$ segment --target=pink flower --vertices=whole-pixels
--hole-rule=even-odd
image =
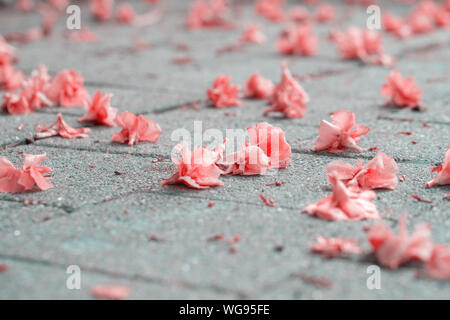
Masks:
[[[325,258],[332,258],[340,256],[347,253],[352,254],[357,254],[361,253],[361,249],[357,241],[353,239],[335,238],[326,238],[320,235],[318,235],[316,243],[311,244],[311,250],[314,252],[323,254]]]
[[[283,31],[277,41],[277,45],[279,52],[285,55],[292,55],[311,56],[316,54],[318,38],[314,34],[310,25],[295,25],[297,26],[290,27]]]
[[[327,196],[318,202],[308,204],[302,211],[310,215],[319,217],[321,219],[337,221],[373,219],[379,219],[380,217],[376,207],[372,201],[376,198],[375,192],[368,190],[364,191],[352,190],[346,187],[344,183],[335,176],[327,176],[332,186],[333,193]]]
[[[264,116],[271,112],[282,112],[286,118],[301,118],[306,112],[306,103],[310,101],[308,95],[301,86],[292,76],[284,61],[282,65],[283,74],[280,82],[274,89],[273,95],[270,99],[272,106],[264,111]]]
[[[433,13],[431,12],[425,12],[421,10],[414,10],[409,16],[407,19],[407,22],[413,34],[418,34],[427,33],[433,31],[434,27],[434,22]]]
[[[10,92],[6,92],[3,96],[1,107],[4,112],[11,114],[24,114],[33,112],[33,109],[26,97],[22,94],[17,94]]]
[[[118,22],[130,24],[131,23],[135,20],[136,15],[134,10],[133,7],[128,4],[124,3],[126,4],[122,4],[117,8],[116,13],[116,18]]]
[[[255,2],[254,9],[256,13],[262,16],[266,19],[273,22],[280,22],[285,19],[285,15],[283,9],[284,0],[259,0]]]
[[[38,165],[47,158],[45,154],[37,155],[24,154],[24,162],[21,169],[17,169],[4,157],[0,157],[0,192],[13,193],[20,193],[32,189],[36,184],[40,190],[46,190],[54,186],[43,175],[52,171],[50,168]]]
[[[442,244],[437,244],[439,245],[435,245],[428,260],[426,261],[425,268],[426,273],[431,277],[437,279],[450,279],[450,246]]]
[[[11,64],[13,62],[14,58],[15,48],[8,44],[0,34],[0,66],[5,65]]]
[[[348,186],[356,186],[363,189],[389,189],[394,190],[398,183],[397,173],[398,169],[397,165],[394,159],[389,157],[380,151],[373,159],[363,166],[361,160],[358,160],[356,167],[338,160],[332,162],[327,165],[326,170],[328,175],[334,175]]]
[[[238,98],[238,93],[240,89],[240,85],[230,85],[231,76],[218,76],[215,80],[212,89],[207,89],[207,95],[209,99],[215,107],[220,108],[235,106],[241,105],[241,101]]]
[[[383,50],[382,40],[382,36],[374,31],[370,30],[360,29],[355,27],[347,28],[347,31],[343,33],[337,33],[335,36],[337,46],[341,56],[344,59],[350,60],[352,59],[363,60],[367,59],[370,55],[381,54]]]
[[[240,43],[253,43],[260,44],[264,42],[265,42],[266,38],[264,34],[262,33],[261,28],[259,25],[253,24],[249,24],[239,38]]]
[[[168,179],[163,181],[161,185],[176,184],[184,184],[189,187],[199,189],[203,189],[215,186],[219,186],[223,185],[223,182],[219,180],[222,171],[216,164],[221,157],[222,151],[217,150],[212,151],[204,147],[196,147],[192,154],[186,143],[176,145],[174,150],[179,153],[178,157],[173,156],[172,160],[177,166],[177,172]]]
[[[84,80],[82,76],[74,70],[61,70],[55,77],[49,86],[45,93],[48,98],[54,102],[59,104],[64,107],[78,106],[82,106],[85,100],[89,98],[89,95],[83,84]]]
[[[37,110],[44,106],[51,106],[53,102],[49,100],[45,94],[50,84],[51,78],[48,73],[45,65],[40,65],[38,69],[33,71],[30,77],[23,83],[21,95],[25,96],[33,110]]]
[[[422,91],[417,85],[413,77],[408,78],[404,78],[397,70],[394,70],[387,76],[386,81],[387,81],[381,88],[381,92],[382,96],[391,98],[388,102],[393,104],[399,107],[414,107],[418,106],[421,102]]]
[[[347,148],[361,152],[364,150],[357,145],[361,137],[369,132],[369,128],[365,126],[359,125],[355,123],[356,116],[354,113],[344,110],[340,110],[332,114],[332,123],[322,119],[319,129],[319,137],[316,143],[315,151],[327,150],[331,153],[338,153],[342,152]]]
[[[90,8],[91,12],[93,15],[97,20],[102,21],[106,20],[110,18],[112,14],[114,4],[114,0],[91,0]]]
[[[231,23],[227,21],[224,17],[227,11],[227,0],[211,0],[208,2],[204,0],[197,0],[192,3],[187,19],[187,26],[191,29],[198,29],[208,27],[227,27],[231,26]]]
[[[223,171],[222,174],[225,175],[262,175],[266,173],[270,166],[270,160],[261,148],[255,145],[248,145],[246,142],[241,148],[239,152],[232,153],[217,163],[218,167]]]
[[[115,300],[122,300],[127,298],[131,292],[131,291],[128,287],[124,286],[116,285],[97,285],[91,288],[91,295],[96,298]]]
[[[326,22],[333,19],[335,15],[335,11],[334,7],[328,4],[321,4],[323,5],[319,5],[316,11],[315,18],[318,22]]]
[[[368,239],[379,263],[384,266],[391,269],[395,269],[402,264],[412,260],[427,261],[431,254],[433,247],[430,237],[430,224],[423,224],[417,225],[413,234],[409,237],[406,225],[407,217],[405,213],[398,222],[399,234],[396,234],[383,222],[372,225],[368,231]]]
[[[244,92],[245,97],[249,98],[253,98],[262,99],[270,97],[272,95],[274,88],[274,84],[268,79],[266,79],[257,73],[255,73],[250,76],[245,85]]]
[[[285,168],[291,160],[291,146],[287,142],[285,138],[285,134],[281,128],[270,125],[266,121],[247,128],[249,136],[249,145],[257,146],[262,149],[269,159],[269,164],[270,168]]]
[[[441,165],[433,167],[429,170],[433,173],[433,172],[437,172],[437,173],[434,178],[430,181],[426,183],[426,188],[432,187],[438,185],[450,185],[450,148],[448,148],[445,154],[444,162]]]
[[[149,120],[142,115],[137,116],[134,114],[126,111],[117,115],[115,120],[116,124],[123,128],[121,131],[112,135],[112,142],[124,143],[128,142],[128,145],[133,146],[131,145],[146,141],[151,142],[157,142],[162,133],[162,131],[158,124],[154,120]]]
[[[20,10],[24,12],[27,12],[33,9],[34,5],[34,1],[32,0],[18,0],[16,7]]]
[[[4,65],[0,65],[0,89],[3,88],[7,90],[12,90],[19,89],[21,86],[24,79],[24,75],[23,72],[16,70],[12,65],[8,64]]]
[[[73,138],[86,138],[91,131],[89,128],[72,128],[63,120],[62,115],[58,113],[56,122],[49,126],[43,126],[37,125],[35,129],[37,131],[35,135],[35,139],[39,139],[48,138],[54,136],[59,136],[70,139]]]
[[[86,114],[77,120],[80,122],[87,121],[95,122],[102,125],[109,126],[114,126],[115,124],[114,120],[115,120],[117,113],[117,109],[110,106],[110,101],[113,94],[107,94],[101,95],[100,91],[96,91],[91,101],[85,101]]]

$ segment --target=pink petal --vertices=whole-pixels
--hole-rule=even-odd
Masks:
[[[91,293],[93,297],[99,298],[115,300],[119,300],[126,299],[129,295],[131,292],[130,288],[126,287],[127,286],[113,285],[97,285],[91,288]]]

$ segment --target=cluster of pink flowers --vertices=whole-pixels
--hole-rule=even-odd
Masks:
[[[266,173],[268,169],[282,168],[286,168],[291,159],[291,148],[285,138],[285,133],[279,128],[264,122],[247,128],[249,140],[242,145],[239,151],[225,156],[226,140],[220,145],[213,150],[203,147],[196,147],[192,153],[189,149],[189,147],[186,143],[177,145],[174,150],[179,153],[178,157],[173,157],[172,160],[178,167],[177,172],[168,179],[163,181],[162,185],[174,184],[181,183],[193,188],[202,189],[210,187],[223,185],[223,182],[218,179],[222,175],[261,175]]]
[[[448,28],[450,25],[450,6],[446,3],[439,4],[433,1],[428,0],[422,1],[413,8],[406,17],[399,17],[390,12],[383,13],[382,20],[384,29],[388,32],[399,38],[407,38],[416,35],[431,32],[437,28]]]
[[[286,63],[282,63],[282,75],[280,83],[275,85],[269,80],[256,73],[252,74],[245,83],[244,90],[244,97],[249,98],[266,99],[271,106],[264,111],[264,115],[274,112],[280,112],[287,118],[298,118],[303,117],[307,110],[306,103],[309,102],[309,96],[299,83],[293,77],[287,67]],[[216,78],[212,88],[207,90],[208,100],[217,108],[221,108],[241,105],[242,103],[238,96],[240,88],[240,85],[231,85],[231,76],[227,76],[221,75]]]

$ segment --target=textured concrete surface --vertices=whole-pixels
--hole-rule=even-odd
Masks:
[[[0,115],[0,153],[19,166],[23,153],[47,153],[46,165],[53,168],[52,179],[55,187],[47,191],[18,194],[0,194],[0,264],[7,264],[9,269],[0,273],[0,299],[90,299],[90,287],[99,284],[118,284],[130,286],[132,299],[407,299],[450,299],[450,283],[417,277],[421,265],[408,264],[395,271],[381,270],[381,290],[369,290],[366,285],[368,266],[376,264],[362,229],[373,222],[326,222],[302,214],[301,209],[310,202],[317,201],[330,192],[324,169],[330,161],[340,159],[353,163],[359,158],[368,162],[377,152],[332,154],[312,152],[320,120],[329,118],[329,112],[344,109],[356,112],[358,123],[369,126],[371,130],[359,143],[364,148],[377,147],[397,160],[400,174],[407,176],[395,191],[378,191],[375,202],[384,220],[393,227],[404,212],[409,212],[409,227],[426,220],[432,225],[434,242],[450,243],[450,202],[442,198],[450,192],[450,187],[425,189],[423,184],[430,179],[429,168],[442,162],[445,150],[450,146],[450,53],[449,30],[444,30],[402,41],[385,36],[386,51],[398,59],[397,67],[403,73],[415,77],[424,93],[423,99],[429,110],[423,113],[385,108],[379,90],[390,69],[341,61],[333,44],[326,40],[330,28],[341,29],[351,25],[365,27],[365,7],[335,4],[339,15],[334,23],[314,26],[321,43],[316,57],[283,57],[276,52],[274,42],[282,27],[255,16],[248,2],[235,2],[233,13],[238,27],[232,31],[214,30],[188,31],[183,25],[189,1],[166,1],[165,17],[157,24],[140,28],[109,22],[102,24],[91,21],[86,7],[81,1],[83,23],[100,36],[96,43],[75,43],[63,37],[64,19],[59,21],[52,36],[36,42],[17,44],[19,62],[16,68],[29,72],[44,62],[53,74],[62,68],[73,68],[82,73],[91,94],[97,90],[113,93],[113,107],[145,115],[159,123],[164,132],[158,143],[143,143],[132,147],[111,143],[111,134],[121,129],[88,125],[93,130],[88,138],[72,140],[56,137],[28,143],[36,124],[51,124],[59,111],[70,125],[78,128],[77,118],[83,114],[83,108],[47,108],[29,115]],[[175,172],[169,156],[175,143],[170,135],[181,127],[194,134],[194,121],[201,121],[204,131],[208,129],[243,129],[262,120],[281,127],[293,149],[292,161],[288,168],[264,176],[244,177],[222,177],[224,187],[199,191],[180,186],[161,187],[160,182]],[[265,101],[244,100],[243,106],[221,110],[209,107],[205,102],[205,92],[218,74],[231,74],[234,83],[242,84],[251,73],[258,72],[277,83],[280,77],[280,63],[287,59],[292,73],[300,76],[315,75],[301,82],[311,98],[306,117],[287,121],[276,115],[264,117]],[[330,260],[309,252],[309,245],[319,235],[357,238],[363,247],[364,254]],[[248,22],[260,22],[269,40],[264,44],[247,47],[240,51],[218,55],[217,50],[234,43]],[[0,8],[0,34],[25,30],[38,24],[40,18],[35,13],[21,14],[10,8]],[[66,286],[68,265],[78,265],[82,272],[81,290],[69,290]],[[397,14],[407,12],[407,7],[385,1],[382,10],[390,6]],[[175,65],[170,60],[181,56],[193,58],[193,64]],[[136,41],[150,43],[150,49],[133,53]],[[259,197],[260,193],[275,200],[275,208],[265,206]],[[184,109],[182,105],[199,100],[200,110]],[[415,193],[433,202],[425,204],[410,197]],[[189,51],[178,51],[175,46],[180,43],[188,44]],[[217,234],[224,234],[224,241],[211,241]],[[137,9],[145,10],[142,1],[133,2]],[[277,180],[286,182],[281,186],[269,186]],[[234,235],[240,235],[240,242],[230,243]],[[411,131],[413,135],[400,135],[398,131]]]

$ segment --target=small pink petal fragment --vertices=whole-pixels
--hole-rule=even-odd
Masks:
[[[280,112],[287,118],[299,118],[303,117],[307,110],[306,103],[309,102],[309,96],[297,81],[292,76],[284,61],[282,65],[283,74],[280,83],[275,86],[273,94],[269,100],[272,106],[264,111],[264,116],[272,112]]]
[[[432,201],[424,198],[416,194],[412,194],[411,196],[412,198],[417,200],[418,201],[428,203],[432,203]]]
[[[211,103],[217,108],[222,108],[241,105],[242,103],[238,98],[238,94],[240,89],[240,85],[231,85],[231,76],[225,76],[221,75],[216,78],[213,85],[213,88],[207,90],[207,95]]]
[[[311,249],[313,252],[320,253],[326,258],[332,258],[340,256],[343,254],[357,254],[361,253],[361,249],[357,241],[353,239],[335,238],[326,238],[322,236],[318,236],[316,243],[311,244]]]
[[[389,98],[388,103],[392,104],[397,107],[416,107],[420,105],[421,101],[422,91],[417,85],[413,77],[408,78],[404,78],[397,70],[393,70],[386,78],[386,82],[381,88],[381,95]]]
[[[216,186],[222,186],[223,182],[219,180],[222,171],[216,164],[223,154],[222,150],[211,150],[205,147],[196,147],[192,153],[187,144],[185,143],[176,145],[174,151],[178,152],[178,156],[171,159],[177,166],[177,172],[169,178],[163,181],[162,180],[162,185],[177,184],[183,184],[189,187],[197,189],[203,189]]]
[[[435,245],[428,260],[426,261],[425,268],[426,273],[431,277],[437,279],[450,279],[450,246],[442,244],[437,244],[439,245]]]
[[[374,224],[369,228],[367,236],[377,259],[380,264],[391,269],[396,269],[402,264],[412,260],[427,261],[430,257],[432,253],[433,247],[430,237],[430,232],[431,228],[429,224],[420,224],[416,226],[412,235],[408,235],[406,223],[407,216],[403,214],[398,223],[399,234],[395,234],[386,224],[382,222]]]
[[[263,77],[257,73],[253,73],[248,79],[245,84],[244,91],[244,96],[248,98],[264,99],[269,97],[272,95],[274,88],[274,84],[270,80]]]
[[[319,23],[323,23],[332,20],[335,16],[335,11],[334,7],[328,4],[322,4],[318,6],[315,14],[315,18]]]
[[[131,289],[125,286],[115,285],[97,285],[91,288],[91,295],[96,298],[104,299],[117,300],[121,300],[125,299],[130,295],[131,291]]]
[[[103,95],[101,95],[100,91],[96,91],[91,101],[84,100],[84,104],[86,109],[86,114],[77,120],[81,122],[87,121],[97,123],[106,126],[114,126],[117,113],[117,109],[111,107],[110,102],[111,98],[113,95],[108,93]]]
[[[255,12],[263,17],[268,20],[274,22],[282,22],[285,18],[285,14],[283,11],[284,0],[256,0],[254,7]]]
[[[112,138],[112,142],[124,143],[128,143],[129,147],[140,142],[157,142],[162,133],[162,131],[158,124],[153,120],[149,120],[142,115],[137,116],[134,114],[126,111],[121,113],[116,116],[115,121],[118,126],[122,127],[121,131],[117,133],[113,133]]]
[[[431,173],[436,172],[438,172],[437,173],[432,180],[426,183],[427,188],[439,185],[450,185],[450,148],[448,148],[445,154],[444,162],[441,165],[430,168]]]
[[[37,125],[36,128],[35,139],[40,139],[47,138],[60,135],[63,138],[69,138],[67,139],[76,138],[86,138],[91,131],[89,128],[73,128],[68,125],[63,119],[61,113],[58,113],[56,122],[49,126],[43,126]]]
[[[348,148],[362,153],[363,149],[357,145],[361,137],[369,132],[369,128],[363,125],[359,125],[355,122],[356,117],[355,113],[344,110],[340,110],[332,114],[332,123],[331,123],[323,119],[318,130],[319,132],[319,137],[316,143],[315,151],[327,150],[331,153],[339,153]]]

